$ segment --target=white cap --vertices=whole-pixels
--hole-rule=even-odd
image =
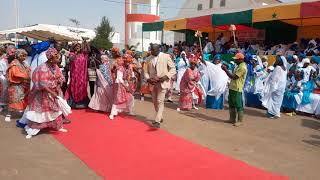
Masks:
[[[309,63],[310,65],[310,59],[308,58],[304,58],[302,61],[303,64]]]
[[[294,58],[292,59],[299,60],[298,56],[296,55],[291,56]]]
[[[269,66],[268,69],[269,70],[273,71],[274,70],[274,66]]]

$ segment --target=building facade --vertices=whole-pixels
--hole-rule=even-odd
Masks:
[[[150,43],[160,43],[161,36],[161,32],[146,32],[142,35],[142,23],[151,22],[160,20],[160,0],[126,0],[125,9],[125,44],[132,46],[132,45],[136,46],[136,50],[142,51],[142,46],[145,51],[148,48]],[[142,41],[142,36],[144,40]]]
[[[254,7],[272,4],[281,3],[281,1],[279,0],[186,0],[179,13],[177,17],[178,18],[185,18],[211,14],[218,11],[222,13],[225,12],[242,9],[248,9]]]

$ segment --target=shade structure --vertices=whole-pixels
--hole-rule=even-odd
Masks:
[[[212,25],[212,15],[206,15],[208,16],[203,16],[191,18],[187,18],[187,21],[186,28],[192,30],[198,30],[204,32],[213,32],[214,30],[213,26]]]
[[[80,37],[86,37],[92,40],[95,36],[95,34],[93,30],[79,28],[75,28],[63,26],[50,25],[46,24],[37,24],[32,26],[15,29],[0,31],[0,34],[6,34],[15,33],[19,34],[42,41],[47,40],[50,38],[54,38],[57,41],[77,41],[83,39]]]
[[[182,30],[186,29],[187,25],[187,19],[183,18],[185,19],[172,20],[166,21],[164,23],[164,28],[162,29],[169,31]]]
[[[290,5],[285,5],[269,7],[265,8],[255,9],[253,11],[253,15],[252,19],[253,23],[260,22],[272,21],[277,20],[300,19],[300,4],[288,4]]]
[[[320,1],[316,1],[314,2],[307,2],[301,3],[300,16],[300,18],[296,19],[285,20],[284,22],[294,25],[299,26],[315,26],[320,25]]]
[[[267,42],[280,43],[287,42],[285,43],[290,43],[295,41],[297,37],[297,33],[298,27],[290,24],[288,24],[279,20],[275,20],[277,21],[270,21],[254,23],[253,26],[254,28],[261,29],[265,29],[266,31],[265,37]]]
[[[213,14],[212,17],[212,25],[215,26],[225,25],[234,24],[251,24],[252,22],[252,10],[248,10],[244,11],[236,12],[221,14]]]
[[[164,27],[164,22],[162,21],[158,21],[160,22],[147,23],[143,23],[142,26],[142,30],[145,31],[162,31]]]

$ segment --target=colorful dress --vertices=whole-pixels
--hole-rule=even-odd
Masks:
[[[66,93],[66,97],[65,98],[69,100],[72,99],[73,103],[70,103],[77,108],[85,108],[87,104],[88,98],[87,83],[88,85],[88,74],[87,76],[88,71],[87,67],[88,55],[86,52],[82,52],[78,54],[72,53],[70,55],[70,59],[74,59],[70,61],[70,83],[68,89]]]
[[[118,66],[117,69],[116,73],[116,77],[115,81],[113,85],[113,103],[111,113],[111,115],[118,115],[118,113],[123,112],[132,112],[132,110],[134,103],[134,99],[133,95],[129,92],[127,92],[128,83],[126,80],[126,71],[124,67],[122,66]]]
[[[0,106],[4,106],[8,105],[8,80],[6,76],[8,67],[8,62],[6,58],[2,58],[4,59],[0,59]]]
[[[184,74],[181,80],[180,87],[180,92],[179,105],[181,110],[191,110],[195,99],[201,99],[201,96],[199,96],[199,92],[197,87],[196,85],[198,81],[199,81],[201,77],[199,72],[197,69],[193,70],[192,71],[189,67]]]
[[[97,74],[96,84],[96,88],[94,94],[91,99],[89,106],[90,108],[98,111],[109,112],[111,111],[112,106],[113,102],[112,85],[113,82],[111,73],[111,69],[109,63],[104,63],[99,66],[99,69],[96,70]]]
[[[28,120],[28,124],[25,129],[29,135],[36,135],[41,129],[48,128],[53,128],[57,130],[61,129],[63,124],[62,117],[62,113],[59,108],[57,99],[55,99],[46,91],[43,89],[47,88],[55,92],[58,96],[62,97],[63,93],[61,89],[61,86],[65,80],[63,75],[58,66],[56,64],[52,67],[46,63],[44,63],[37,68],[34,72],[32,76],[32,80],[34,84],[29,96],[29,110],[26,115]]]
[[[177,59],[176,68],[177,66],[177,77],[176,88],[174,88],[178,91],[180,91],[180,89],[181,91],[180,84],[182,80],[182,78],[187,69],[189,65],[189,63],[188,59],[185,59],[185,62],[182,58],[178,58],[180,59]]]
[[[23,63],[15,59],[10,63],[7,76],[8,76],[9,86],[8,93],[9,91],[9,107],[11,111],[14,111],[23,112],[27,106],[27,98],[30,87],[30,69]]]

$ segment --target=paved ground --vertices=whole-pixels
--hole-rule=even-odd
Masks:
[[[291,118],[284,116],[280,119],[274,120],[270,120],[264,117],[265,112],[262,110],[246,108],[246,118],[244,126],[236,128],[224,122],[228,119],[228,111],[218,111],[202,109],[198,111],[184,112],[179,113],[175,111],[177,104],[167,104],[164,117],[165,121],[162,128],[171,133],[224,154],[243,161],[266,170],[288,176],[292,179],[297,180],[314,180],[319,179],[318,171],[320,162],[320,121],[309,117],[301,116],[297,116]],[[22,131],[16,128],[13,123],[4,123],[2,115],[0,118],[0,180],[10,179],[14,180],[19,179],[30,180],[51,179],[68,180],[73,179],[82,180],[101,179],[80,160],[60,144],[51,136],[47,134],[42,134],[30,140],[25,139]],[[152,119],[153,115],[152,105],[147,97],[145,102],[136,101],[136,110],[137,118],[144,120]]]

